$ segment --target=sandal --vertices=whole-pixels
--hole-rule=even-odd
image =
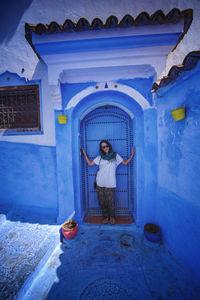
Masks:
[[[104,218],[103,220],[103,224],[108,224],[109,220],[108,218]]]
[[[111,225],[115,225],[115,218],[113,217],[110,218],[110,223]]]

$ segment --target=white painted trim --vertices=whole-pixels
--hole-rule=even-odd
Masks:
[[[153,46],[132,48],[120,49],[114,49],[110,50],[107,49],[99,51],[93,51],[69,53],[45,55],[42,56],[47,65],[56,66],[61,63],[63,70],[71,70],[79,68],[83,68],[81,63],[86,62],[86,69],[92,61],[92,67],[98,66],[102,67],[102,61],[108,62],[106,61],[110,60],[112,65],[112,63],[119,59],[123,60],[127,59],[133,63],[133,66],[138,65],[145,65],[141,61],[145,61],[148,66],[152,62],[148,62],[145,58],[153,60],[155,59],[155,56],[160,56],[164,57],[164,56],[168,55],[173,46],[171,45],[161,45],[157,46]],[[141,60],[138,63],[137,60]],[[74,66],[75,62],[77,64]],[[65,64],[65,67],[62,65]]]
[[[153,73],[157,73],[156,79],[161,77],[161,75],[165,67],[166,61],[166,56],[171,50],[173,46],[170,45],[166,46],[159,46],[128,49],[107,50],[101,51],[72,53],[55,55],[44,55],[43,58],[48,66],[48,81],[49,85],[57,85],[58,79],[63,70],[67,75],[65,81],[70,82],[82,82],[94,80],[100,82],[103,80],[116,80],[117,75],[118,73],[118,79],[127,78],[145,77],[149,76],[150,68],[154,69]],[[115,75],[110,74],[114,68],[118,67],[127,71],[122,73],[120,71],[115,73]],[[110,76],[109,79],[101,79],[105,69],[110,69],[111,70],[107,73],[106,77]],[[149,71],[144,69],[149,66]],[[60,82],[63,82],[62,78]],[[82,74],[85,72],[86,75]]]
[[[105,89],[105,81],[104,83],[100,83],[95,86],[92,86],[85,89],[77,94],[73,97],[71,99],[67,105],[67,108],[66,106],[65,110],[69,110],[70,108],[74,107],[84,98],[92,94],[104,91],[110,91],[121,92],[127,95],[132,98],[140,105],[143,110],[149,109],[151,107],[148,101],[136,90],[126,85],[119,84],[112,82],[107,82],[108,86],[109,87]],[[115,88],[115,84],[117,84],[117,88]],[[95,87],[98,86],[98,89]]]
[[[98,67],[81,69],[66,70],[66,69],[62,71],[59,78],[61,83],[78,83],[78,82],[82,83],[87,82],[96,82],[115,81],[122,79],[146,78],[148,78],[154,75],[157,80],[156,73],[155,68],[154,68],[150,65],[131,65],[127,66],[122,66],[114,67],[116,66],[104,67]]]

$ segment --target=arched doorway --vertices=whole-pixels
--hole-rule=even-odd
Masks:
[[[133,144],[133,121],[127,113],[118,107],[111,105],[105,105],[95,109],[85,116],[81,123],[81,144],[86,151],[90,160],[92,160],[98,155],[99,147],[99,142],[104,139],[108,140],[112,145],[114,150],[120,154],[125,161],[130,156],[132,144]],[[133,166],[133,160],[128,166],[120,165],[117,170],[117,187],[115,191],[116,207],[116,215],[125,216],[129,216],[134,214],[134,189]],[[82,197],[84,213],[85,216],[97,216],[101,215],[94,186],[94,182],[98,166],[89,167],[82,156],[82,172],[81,176],[82,186]]]

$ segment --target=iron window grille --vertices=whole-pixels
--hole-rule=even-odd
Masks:
[[[33,131],[41,131],[40,116],[40,112],[39,89],[39,85],[27,85],[25,86],[20,86],[0,87],[0,131],[22,132]]]

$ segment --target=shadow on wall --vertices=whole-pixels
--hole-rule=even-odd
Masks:
[[[44,80],[46,79],[47,81],[48,75],[48,68],[46,64],[43,62],[45,61],[39,60],[35,68],[34,73],[31,79],[32,80]]]
[[[22,16],[31,4],[33,0],[24,0],[16,1],[9,0],[5,1],[0,1],[0,9],[1,13],[0,22],[0,28],[4,28],[0,32],[0,43],[6,42],[7,43],[13,36],[21,19]]]

